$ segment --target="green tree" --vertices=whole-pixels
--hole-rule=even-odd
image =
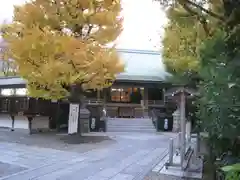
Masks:
[[[239,76],[234,74],[234,71],[236,71],[236,67],[232,64],[228,64],[232,59],[228,55],[228,50],[226,46],[225,32],[221,30],[213,36],[212,39],[207,40],[204,44],[201,50],[201,69],[199,73],[203,80],[199,87],[200,87],[201,97],[199,101],[200,107],[199,107],[202,126],[206,132],[207,131],[210,134],[211,142],[215,154],[221,154],[222,152],[231,151],[236,155],[240,152],[236,149],[237,147],[236,140],[240,135],[239,131],[240,125],[240,110],[239,106],[240,100],[239,92],[240,88],[237,84],[239,84]]]
[[[199,47],[204,40],[210,37],[213,33],[218,27],[218,21],[207,14],[201,13],[198,9],[194,8],[190,11],[186,6],[176,2],[176,4],[169,7],[167,11],[167,15],[169,22],[165,28],[165,35],[163,40],[164,52],[163,50],[164,61],[169,71],[174,74],[180,76],[191,76],[196,75],[200,67],[199,66],[200,64],[198,56]],[[215,4],[210,4],[209,10],[213,10],[210,12],[220,12],[221,7],[217,2],[216,4],[217,0],[214,0]],[[207,25],[202,23],[199,18],[200,14],[203,18],[208,19]],[[192,12],[194,10],[195,13]]]
[[[229,1],[225,0],[221,1],[216,0],[202,1],[177,0],[172,4],[166,4],[172,8],[181,7],[188,13],[196,18],[195,23],[200,23],[207,37],[199,44],[193,41],[188,41],[200,50],[192,56],[192,60],[188,64],[195,60],[198,62],[198,67],[197,71],[201,81],[199,85],[199,89],[201,93],[201,98],[199,101],[199,112],[203,128],[209,133],[212,146],[216,153],[220,153],[229,150],[237,154],[238,150],[236,145],[240,134],[238,130],[240,127],[240,110],[239,106],[240,102],[239,88],[240,80],[239,64],[240,36],[240,19],[238,18],[240,14],[240,1]],[[178,75],[182,72],[188,72],[191,66],[186,66],[180,62],[178,62],[178,66],[187,68],[179,68],[181,71],[174,73]],[[188,50],[189,44],[183,48],[175,48],[183,53],[190,51]],[[177,26],[179,37],[186,32],[180,30],[182,28]],[[187,40],[179,38],[180,43],[175,44],[183,44]],[[179,42],[173,39],[172,44]],[[205,8],[207,3],[209,8]],[[176,18],[172,21],[176,23]],[[176,50],[171,52],[176,54]],[[168,39],[172,39],[170,35]],[[168,2],[163,0],[163,3]],[[182,16],[178,15],[179,19]]]
[[[170,8],[167,12],[167,16],[169,20],[168,24],[165,28],[165,35],[163,41],[163,56],[164,62],[169,72],[174,75],[172,79],[176,83],[181,83],[185,84],[191,82],[196,76],[199,69],[198,48],[201,43],[206,37],[204,30],[199,22],[198,22],[196,17],[191,15],[184,9],[180,6],[176,7],[176,6]]]
[[[164,61],[170,71],[181,73],[187,71],[196,71],[199,67],[199,63],[197,57],[197,48],[199,44],[200,40],[201,28],[196,20],[195,16],[190,16],[188,12],[186,12],[182,7],[176,8],[168,9],[167,14],[168,19],[170,20],[168,24],[165,28],[165,35],[163,40],[163,44],[164,50],[163,48]]]

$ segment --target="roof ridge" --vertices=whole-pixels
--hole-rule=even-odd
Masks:
[[[145,54],[160,55],[161,55],[160,50],[159,51],[155,50],[147,50],[135,49],[131,49],[117,48],[118,53],[119,52],[128,53],[132,53]]]

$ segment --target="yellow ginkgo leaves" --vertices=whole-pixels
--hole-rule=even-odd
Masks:
[[[12,23],[4,27],[2,35],[7,45],[5,52],[7,59],[13,59],[19,75],[25,78],[28,83],[28,89],[31,96],[53,99],[61,99],[69,94],[69,86],[72,84],[81,84],[84,89],[100,89],[108,86],[115,80],[115,75],[123,71],[124,67],[114,46],[106,48],[106,45],[114,41],[120,35],[122,28],[122,20],[119,16],[121,10],[119,1],[79,0],[64,0],[60,1],[54,0],[36,0],[15,8],[14,19]]]
[[[198,71],[199,66],[198,53],[198,48],[201,42],[205,37],[202,32],[203,30],[199,23],[194,16],[190,16],[188,12],[187,12],[182,8],[173,8],[168,11],[168,17],[170,20],[168,24],[165,28],[165,35],[163,41],[163,54],[165,63],[170,71],[173,71],[179,73],[190,71],[194,71],[194,72]]]

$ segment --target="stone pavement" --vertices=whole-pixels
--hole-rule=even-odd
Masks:
[[[80,153],[88,151],[95,148],[105,147],[116,142],[115,141],[114,139],[105,140],[100,143],[96,144],[91,142],[83,144],[79,144],[79,143],[75,144],[71,142],[65,142],[66,136],[66,134],[62,133],[50,132],[33,134],[31,135],[28,134],[28,131],[24,130],[20,130],[18,129],[13,132],[12,132],[8,129],[1,129],[0,127],[0,142],[16,143],[21,144],[32,146],[36,146],[38,147],[55,149],[65,151],[71,151]],[[99,134],[101,135],[96,135],[97,137],[104,136],[104,134]]]
[[[175,134],[171,133],[154,134],[134,133],[110,133],[108,134],[114,142],[109,143],[105,142],[92,145],[92,150],[87,149],[80,151],[76,144],[73,152],[70,147],[62,149],[58,148],[56,143],[56,149],[49,143],[49,148],[38,146],[35,144],[24,144],[11,142],[7,142],[0,138],[0,180],[67,180],[139,180],[144,179],[145,176],[167,153],[168,142],[170,137],[175,137]],[[78,145],[83,149],[86,144]]]

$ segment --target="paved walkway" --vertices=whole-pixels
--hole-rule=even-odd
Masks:
[[[168,141],[170,137],[174,137],[175,135],[171,133],[160,134],[118,133],[108,134],[114,141],[114,143],[105,143],[104,146],[100,143],[95,145],[95,149],[80,152],[76,151],[71,151],[71,146],[66,149],[60,150],[49,144],[49,148],[28,144],[29,145],[0,140],[0,180],[67,180],[141,180],[150,171],[152,167],[166,155],[166,150],[168,146]],[[84,149],[84,144],[80,146]]]

